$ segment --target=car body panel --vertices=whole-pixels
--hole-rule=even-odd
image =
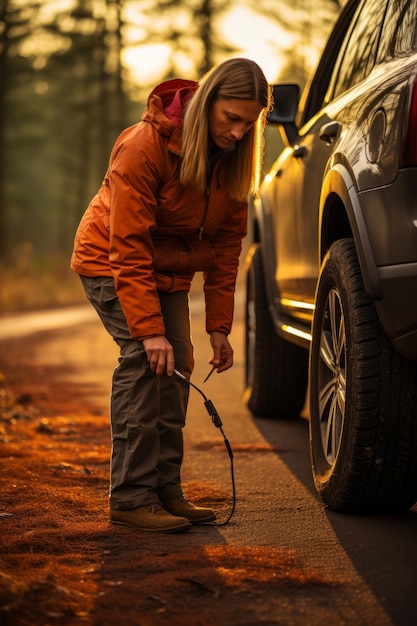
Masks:
[[[265,278],[271,313],[278,333],[290,335],[289,339],[308,347],[314,310],[315,294],[321,264],[327,250],[337,238],[354,237],[367,294],[373,299],[383,327],[399,352],[409,359],[417,362],[417,195],[415,191],[416,166],[403,167],[402,149],[407,128],[411,95],[417,75],[417,51],[405,53],[395,58],[380,58],[377,48],[378,38],[369,39],[367,53],[368,74],[349,89],[337,95],[338,83],[343,72],[344,55],[349,54],[350,41],[342,43],[357,21],[351,15],[365,2],[356,0],[348,4],[333,32],[314,76],[301,98],[297,119],[304,123],[299,129],[295,121],[289,133],[287,119],[284,126],[287,146],[278,157],[264,181],[255,204],[255,217],[264,260]],[[369,2],[381,21],[385,3]],[[392,7],[388,6],[386,19],[390,19]]]

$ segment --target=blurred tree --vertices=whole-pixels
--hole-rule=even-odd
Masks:
[[[68,233],[72,233],[79,216],[105,170],[110,146],[119,130],[124,126],[127,97],[122,88],[120,57],[120,3],[116,0],[76,0],[72,11],[65,13],[59,12],[59,4],[52,2],[13,2],[9,0],[2,16],[4,41],[0,63],[2,89],[0,93],[3,127],[0,142],[0,157],[5,165],[0,174],[2,185],[0,213],[2,222],[0,255],[4,258],[22,247],[40,254],[50,251],[69,251],[72,243]],[[56,11],[44,12],[46,4],[56,5]],[[5,159],[6,153],[14,158]]]
[[[13,289],[19,287],[11,268],[16,267],[26,274],[35,276],[40,305],[41,277],[53,275],[60,263],[67,273],[73,236],[80,217],[104,174],[111,146],[120,130],[139,119],[137,96],[144,98],[153,83],[177,75],[196,79],[216,63],[241,51],[237,44],[230,44],[222,30],[222,22],[227,12],[240,4],[222,0],[69,0],[64,11],[60,0],[0,0],[0,261],[8,267],[7,276]],[[321,35],[340,4],[334,0],[240,0],[255,13],[263,14],[298,33],[298,46],[287,51],[288,62],[283,74],[300,82],[304,79],[303,53],[309,53],[308,44],[317,36],[307,30],[308,20],[321,24]],[[131,48],[159,44],[168,49],[167,62],[158,76],[154,74],[139,84],[133,82],[132,67],[126,67],[126,54]],[[50,300],[59,300],[57,293],[63,281],[50,283]],[[252,36],[262,41],[263,33],[259,30]],[[8,299],[0,295],[0,306]],[[277,51],[282,42],[276,41]],[[24,303],[25,293],[19,303]]]
[[[163,43],[168,44],[172,52],[168,57],[164,74],[165,78],[181,75],[195,79],[207,72],[214,64],[236,52],[237,48],[229,44],[222,34],[218,24],[219,20],[230,8],[231,4],[229,0],[187,0],[183,1],[173,0],[130,0],[126,2],[133,20],[139,16],[142,27],[137,37],[130,40],[129,45],[148,45]]]
[[[5,240],[6,225],[5,218],[5,201],[4,178],[1,174],[4,170],[4,152],[1,148],[4,144],[5,126],[5,115],[6,107],[5,100],[7,88],[7,63],[9,32],[10,25],[6,20],[7,7],[8,1],[4,0],[0,5],[0,92],[0,250],[4,248]]]
[[[289,77],[303,85],[312,68],[310,62],[316,58],[331,24],[346,0],[242,0],[235,2],[223,0],[141,0],[126,0],[126,5],[133,20],[139,24],[138,35],[130,40],[129,45],[147,47],[164,43],[171,50],[167,56],[164,77],[184,75],[194,78],[201,76],[215,64],[227,57],[241,52],[240,48],[227,40],[222,29],[224,19],[238,8],[246,10],[246,15],[263,16],[271,24],[276,24],[281,32],[290,35],[290,44],[284,44],[280,38],[270,42],[272,59],[275,45],[277,59],[285,57],[286,61],[281,68],[277,61],[277,78]],[[245,24],[240,24],[239,19],[235,18],[234,29],[236,33],[240,30],[247,32],[249,38],[261,42],[271,36],[261,30],[245,30]],[[142,88],[146,90],[147,85],[143,84]]]
[[[47,27],[49,32],[60,34],[66,31],[71,42],[67,51],[50,57],[48,65],[48,76],[52,75],[51,87],[53,91],[49,105],[55,112],[54,126],[57,130],[54,143],[59,164],[56,181],[57,202],[54,206],[56,220],[55,242],[60,250],[70,251],[72,240],[67,233],[73,233],[80,217],[105,172],[110,148],[117,134],[126,123],[126,113],[128,98],[123,88],[122,71],[120,60],[122,20],[119,0],[107,0],[101,3],[101,11],[97,11],[97,1],[77,0],[76,6],[65,19],[58,15]]]
[[[16,65],[11,61],[14,51],[14,46],[18,45],[30,32],[30,17],[28,11],[22,11],[13,6],[11,0],[2,0],[0,7],[0,255],[7,253],[9,240],[8,226],[12,220],[13,214],[13,206],[18,184],[14,177],[14,170],[12,161],[7,156],[6,148],[11,138],[11,126],[9,112],[13,108],[16,116],[23,113],[22,109],[12,94],[19,91],[22,66],[18,58]]]

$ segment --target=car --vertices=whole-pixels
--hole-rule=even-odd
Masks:
[[[400,511],[414,506],[417,496],[417,0],[348,0],[335,22],[314,73],[301,94],[297,84],[280,84],[273,86],[274,104],[268,118],[268,129],[276,124],[276,159],[263,180],[253,205],[250,227],[252,241],[245,264],[245,403],[255,417],[284,418],[308,414],[312,472],[318,493],[328,509],[345,513]]]

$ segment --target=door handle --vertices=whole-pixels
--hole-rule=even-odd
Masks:
[[[304,158],[306,157],[308,153],[308,149],[304,146],[294,145],[293,148],[293,157],[298,158]]]
[[[324,125],[320,128],[319,135],[320,139],[324,141],[328,145],[330,145],[339,137],[342,126],[339,122],[333,121]]]

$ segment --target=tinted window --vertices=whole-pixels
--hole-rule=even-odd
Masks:
[[[333,78],[335,63],[340,55],[340,51],[346,39],[346,33],[351,31],[351,23],[357,9],[358,5],[362,5],[364,0],[350,0],[343,8],[334,27],[331,31],[327,42],[311,84],[304,93],[301,105],[301,115],[298,122],[301,127],[304,124],[318,112],[327,101],[328,90],[330,82]]]
[[[380,31],[386,5],[386,1],[376,0],[369,0],[363,4],[359,12],[355,17],[352,29],[348,35],[347,43],[342,50],[340,59],[336,67],[338,66],[337,77],[335,78],[332,97],[335,98],[354,86],[366,78],[372,69],[375,63]]]
[[[378,56],[380,60],[399,55],[406,54],[413,50],[417,50],[417,2],[414,0],[391,0],[388,7],[381,38],[380,51]]]

